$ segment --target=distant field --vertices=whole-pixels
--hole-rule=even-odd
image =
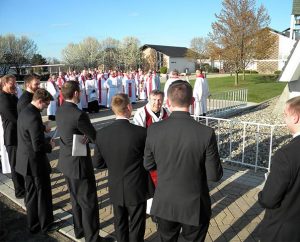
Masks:
[[[256,102],[258,103],[264,101],[281,94],[283,90],[287,83],[277,82],[277,76],[273,75],[265,75],[253,74],[251,75],[246,75],[246,80],[244,81],[242,80],[242,76],[240,76],[239,81],[239,85],[236,87],[234,84],[234,76],[208,78],[210,92],[212,93],[223,92],[221,91],[231,90],[239,88],[248,88],[248,102]],[[194,86],[195,80],[190,80],[191,85]],[[163,91],[163,86],[162,89]]]

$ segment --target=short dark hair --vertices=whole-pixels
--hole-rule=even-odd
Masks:
[[[179,107],[187,107],[191,104],[193,96],[193,90],[191,85],[186,81],[180,80],[176,80],[178,81],[174,81],[169,87],[167,93],[168,99],[174,104]]]
[[[149,96],[153,95],[154,96],[158,95],[162,95],[163,99],[164,97],[164,92],[161,91],[157,89],[152,90],[149,94]]]
[[[35,79],[40,80],[41,79],[39,75],[35,74],[29,74],[25,76],[24,81],[25,86],[27,86],[29,83]]]
[[[54,100],[52,96],[46,89],[40,88],[41,89],[37,89],[33,96],[33,101],[42,100],[43,102],[52,101]]]
[[[125,113],[127,109],[128,104],[130,104],[130,100],[127,94],[121,93],[113,96],[111,104],[113,112],[116,114],[125,114]]]
[[[68,81],[64,83],[61,89],[62,93],[62,94],[64,98],[65,99],[69,100],[73,98],[75,91],[80,92],[80,90],[79,83],[75,81]]]

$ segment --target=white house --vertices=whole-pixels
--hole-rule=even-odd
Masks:
[[[146,44],[141,47],[145,60],[148,60],[150,66],[155,65],[152,67],[158,70],[163,66],[167,67],[169,72],[175,69],[182,73],[188,72],[190,73],[195,71],[195,61],[187,57],[187,53],[192,50],[185,47],[166,46]]]

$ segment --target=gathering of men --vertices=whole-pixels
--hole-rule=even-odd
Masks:
[[[55,75],[50,77],[45,89],[40,88],[40,77],[31,73],[24,78],[24,90],[18,99],[16,78],[12,75],[7,75],[1,78],[0,104],[0,137],[1,159],[8,160],[16,198],[24,200],[26,208],[27,230],[32,236],[37,233],[45,234],[61,228],[65,221],[55,222],[53,213],[52,192],[50,175],[52,170],[48,156],[57,144],[47,134],[50,130],[40,113],[46,108],[48,119],[56,123],[59,143],[59,151],[57,168],[63,175],[70,195],[71,209],[75,237],[90,242],[112,241],[125,242],[144,242],[147,214],[147,200],[153,198],[149,214],[157,225],[158,239],[163,242],[177,242],[181,236],[186,241],[200,242],[205,241],[212,213],[208,182],[219,182],[223,175],[223,170],[214,129],[196,121],[191,114],[191,104],[195,107],[193,115],[207,115],[206,101],[210,94],[206,78],[201,70],[197,70],[194,89],[187,80],[181,80],[177,70],[172,70],[162,92],[155,72],[149,71],[146,75],[141,71],[124,73],[111,70],[104,73],[95,69],[93,72],[85,70],[80,73],[60,74],[60,83]],[[293,138],[289,143],[277,150],[273,157],[269,175],[262,190],[258,195],[258,202],[266,211],[259,228],[259,241],[300,241],[299,222],[300,210],[298,204],[300,197],[298,193],[300,186],[298,151],[300,143],[300,96],[287,100],[284,111],[284,120]],[[116,238],[99,236],[100,222],[95,172],[108,169],[108,179],[109,199],[112,205],[114,228]],[[115,116],[115,120],[98,130],[93,125],[87,112],[98,112],[101,105],[111,108]],[[149,101],[133,113],[133,105],[138,99]],[[84,147],[84,154],[76,153],[77,145]]]

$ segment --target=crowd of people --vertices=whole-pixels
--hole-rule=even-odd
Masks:
[[[92,124],[88,115],[83,109],[95,100],[99,106],[99,97],[101,90],[89,90],[88,86],[99,85],[96,80],[84,71],[82,75],[66,80],[66,76],[52,76],[47,86],[47,90],[39,87],[40,81],[37,75],[28,75],[25,80],[25,90],[18,99],[16,79],[13,75],[7,75],[1,78],[0,106],[0,128],[1,162],[5,159],[9,166],[17,198],[24,198],[27,211],[27,227],[30,233],[47,232],[61,227],[64,221],[54,222],[50,176],[51,169],[47,155],[55,146],[54,140],[46,135],[51,129],[42,120],[41,111],[47,108],[56,108],[48,119],[56,121],[60,149],[57,168],[61,171],[66,181],[71,201],[75,237],[79,239],[84,237],[86,241],[115,241],[110,237],[103,238],[99,236],[99,211],[94,170],[108,168],[108,183],[110,200],[113,206],[115,231],[118,242],[144,242],[147,200],[153,198],[150,213],[157,225],[160,241],[167,242],[178,241],[180,233],[186,241],[204,241],[208,230],[211,213],[211,203],[209,194],[208,181],[218,181],[222,178],[223,172],[214,130],[196,121],[190,116],[191,105],[202,101],[200,96],[188,82],[180,79],[177,71],[172,72],[163,92],[158,89],[138,93],[148,97],[148,103],[137,110],[130,123],[133,109],[131,96],[123,90],[119,90],[117,77],[115,72],[108,74],[103,86],[113,85],[111,92],[107,91],[107,101],[117,118],[111,124],[97,131]],[[298,194],[300,165],[297,161],[300,129],[300,96],[287,101],[285,112],[285,119],[288,127],[294,136],[293,141],[275,154],[271,171],[264,188],[260,194],[258,201],[267,211],[262,223],[261,241],[300,241],[299,220],[300,211],[296,203],[300,198]],[[86,154],[74,155],[74,139],[78,136]],[[195,85],[206,85],[203,74],[198,71]],[[89,143],[95,144],[95,152],[92,158]],[[206,107],[198,106],[197,111],[204,113]],[[92,97],[95,91],[98,95],[96,99]],[[51,104],[57,100],[59,105]],[[51,93],[51,88],[58,91]],[[83,83],[87,88],[82,88]]]
[[[63,97],[61,93],[61,88],[64,83],[70,80],[78,81],[80,85],[81,95],[81,100],[79,106],[80,109],[91,112],[98,112],[100,107],[104,107],[111,108],[111,100],[114,95],[120,93],[124,93],[129,96],[131,103],[135,103],[138,99],[143,100],[147,100],[151,91],[156,89],[160,89],[160,75],[154,71],[150,70],[146,73],[139,69],[136,71],[131,71],[125,72],[112,70],[104,71],[96,69],[94,70],[84,70],[81,72],[74,71],[65,73],[59,72],[58,76],[52,74],[46,85],[48,90],[54,98],[58,105],[61,105],[63,101]],[[52,104],[48,109],[48,114],[52,117],[56,110]]]

